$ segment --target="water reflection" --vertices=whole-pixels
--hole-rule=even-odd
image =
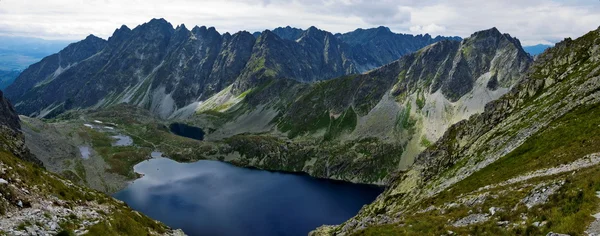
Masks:
[[[382,189],[376,187],[320,180],[305,176],[246,169],[215,161],[201,161],[194,163],[177,163],[167,158],[155,158],[141,163],[135,166],[135,171],[144,174],[142,178],[135,181],[126,189],[116,194],[115,197],[128,203],[131,207],[165,223],[174,228],[180,228],[190,235],[305,235],[311,230],[323,224],[339,224],[356,214],[361,207],[375,199]]]

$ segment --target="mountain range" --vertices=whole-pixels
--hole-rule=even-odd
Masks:
[[[313,27],[303,31],[296,40],[286,39],[287,29],[265,30],[256,39],[252,34],[243,31],[233,34],[226,33],[222,35],[213,28],[198,27],[188,30],[183,24],[175,28],[163,19],[154,19],[133,29],[124,26],[116,30],[107,41],[91,35],[84,40],[70,45],[60,52],[45,58],[24,71],[7,91],[6,96],[14,102],[18,111],[23,114],[42,117],[52,116],[73,108],[104,107],[120,103],[130,103],[149,109],[162,117],[167,118],[177,111],[187,109],[233,84],[234,94],[241,94],[271,78],[283,78],[301,82],[313,82],[366,71],[391,62],[407,52],[413,51],[444,38],[440,37],[397,35],[386,29],[375,29],[347,34],[347,41],[354,37],[372,37],[371,42],[365,45],[346,42],[332,34]],[[383,40],[379,34],[389,35],[389,40]],[[379,51],[394,52],[379,55]],[[381,48],[377,52],[371,48]],[[279,32],[283,38],[273,32]]]

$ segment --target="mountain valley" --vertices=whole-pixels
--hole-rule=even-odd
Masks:
[[[600,28],[575,39],[568,38],[534,57],[525,51],[520,40],[495,28],[478,31],[465,38],[399,34],[382,27],[335,34],[312,27],[304,30],[287,26],[261,32],[218,33],[214,27],[174,27],[164,19],[153,19],[132,29],[122,26],[107,40],[91,35],[28,67],[0,95],[0,194],[0,234],[98,234],[103,231],[113,235],[184,235],[182,230],[174,230],[131,209],[128,205],[111,197],[141,177],[133,166],[166,157],[181,163],[196,163],[201,160],[225,162],[238,167],[309,176],[324,181],[339,181],[383,187],[385,191],[352,218],[338,225],[323,225],[309,235],[549,235],[553,232],[571,235],[600,235],[600,172]],[[185,137],[173,129],[190,129],[194,135]]]

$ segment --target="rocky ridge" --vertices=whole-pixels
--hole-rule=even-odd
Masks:
[[[600,124],[596,116],[599,112],[600,62],[600,28],[575,40],[567,39],[539,56],[523,80],[501,98],[486,105],[484,112],[450,127],[441,139],[418,156],[414,165],[407,170],[398,172],[390,183],[390,187],[372,204],[362,209],[357,216],[340,226],[321,228],[313,234],[337,235],[381,233],[408,234],[417,232],[428,224],[433,224],[428,232],[435,234],[446,234],[450,231],[459,233],[495,232],[499,234],[517,234],[525,232],[540,234],[555,232],[574,234],[595,234],[594,216],[600,205],[596,193],[599,184],[597,166],[598,140],[596,133]],[[470,195],[481,196],[476,208],[455,204],[456,200]],[[513,209],[502,213],[497,217],[484,209]],[[462,222],[453,225],[446,222]]]
[[[266,30],[256,38],[250,33],[243,31],[233,34],[221,34],[212,27],[194,27],[190,30],[184,24],[175,28],[164,19],[154,19],[131,30],[126,25],[116,30],[107,41],[91,35],[82,41],[70,45],[59,53],[50,56],[31,66],[20,75],[7,91],[6,96],[13,101],[20,114],[38,117],[53,117],[68,110],[90,108],[100,108],[122,103],[132,104],[148,109],[164,118],[171,117],[174,113],[190,115],[204,101],[229,86],[233,86],[232,92],[237,96],[257,87],[272,79],[288,79],[300,82],[313,82],[366,71],[390,62],[407,52],[416,50],[428,44],[446,38],[414,37],[406,35],[401,40],[413,42],[397,46],[405,47],[393,56],[375,60],[370,50],[356,50],[339,38],[328,32],[312,27],[302,32],[289,28],[291,36],[287,36],[284,28],[274,30],[282,35]]]

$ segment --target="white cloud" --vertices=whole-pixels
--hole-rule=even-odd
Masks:
[[[52,0],[0,0],[0,34],[60,39],[80,39],[91,33],[106,38],[123,23],[132,28],[153,18],[164,18],[176,25],[184,23],[190,28],[196,25],[214,26],[221,32],[236,32],[240,30],[258,31],[287,25],[304,28],[313,26],[333,32],[345,32],[360,28],[365,28],[386,25],[396,32],[419,34],[424,33],[435,35],[455,35],[466,37],[476,31],[493,27],[517,37],[526,45],[559,41],[566,37],[577,37],[598,27],[600,23],[600,3],[596,0],[577,0],[573,1],[551,0],[492,0],[484,1],[462,0],[436,0],[428,1],[406,0],[232,0],[202,0],[198,1],[186,0]]]
[[[445,32],[446,30],[446,28],[442,26],[440,26],[434,23],[431,23],[431,24],[424,26],[416,25],[412,26],[409,28],[410,32],[417,34],[422,34],[426,33],[433,34],[441,34]]]

